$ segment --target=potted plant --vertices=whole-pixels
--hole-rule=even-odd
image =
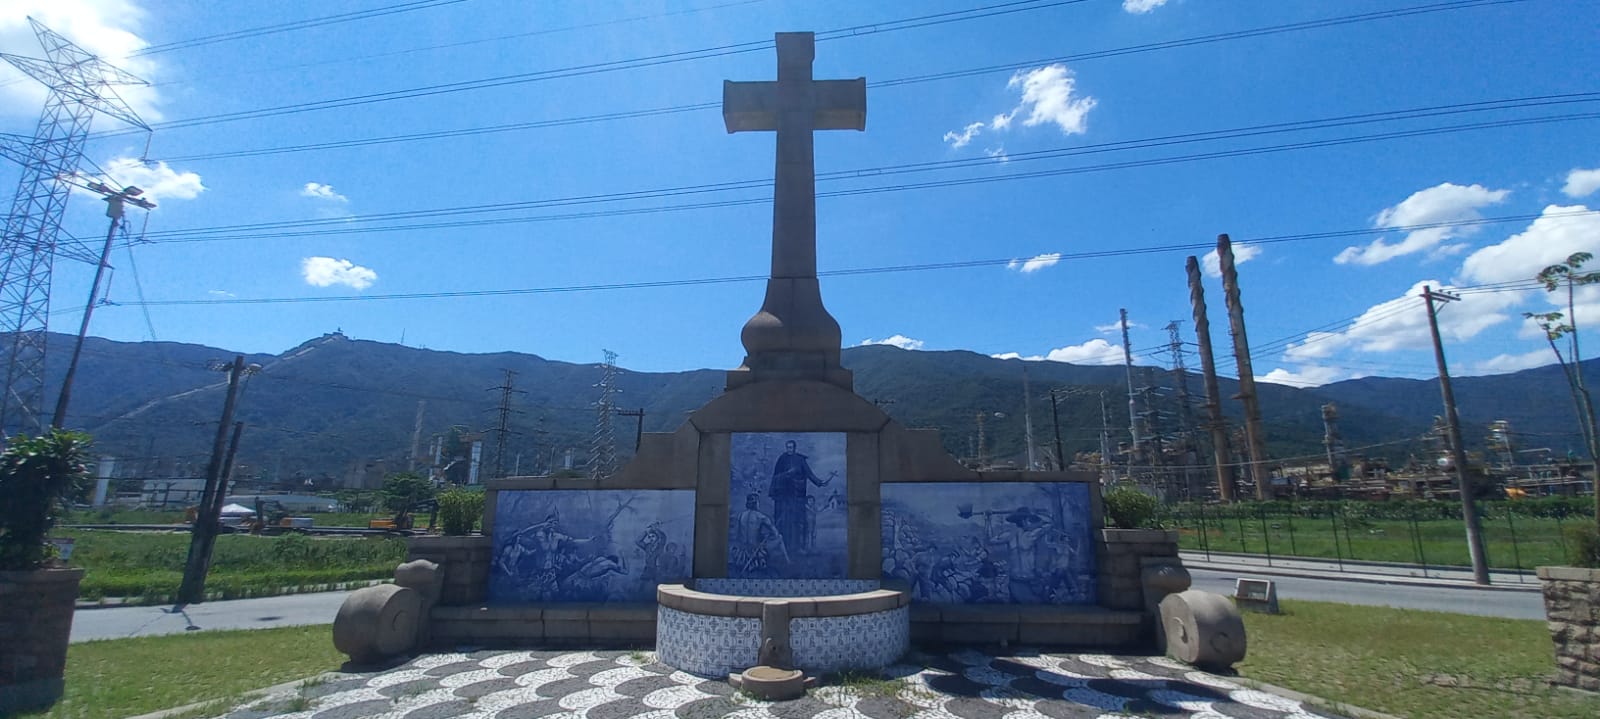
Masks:
[[[39,437],[15,436],[0,454],[0,629],[0,716],[50,706],[61,696],[67,647],[82,569],[67,568],[58,558],[56,547],[46,539],[70,498],[81,491],[89,476],[85,462],[90,438],[82,433],[53,430]]]

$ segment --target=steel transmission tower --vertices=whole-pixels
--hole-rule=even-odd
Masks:
[[[498,420],[495,431],[496,435],[494,473],[495,478],[505,478],[505,458],[509,435],[521,433],[509,429],[510,418],[513,413],[521,415],[521,411],[512,409],[511,404],[514,394],[526,394],[526,391],[514,389],[513,381],[518,372],[504,368],[504,380],[501,386],[488,388],[492,391],[500,391],[500,401],[498,407]]]
[[[43,59],[0,53],[0,57],[47,87],[49,91],[33,138],[0,137],[0,153],[20,163],[23,169],[0,242],[0,336],[4,336],[6,361],[5,384],[0,391],[0,434],[6,436],[42,426],[43,378],[53,262],[57,254],[97,264],[99,255],[73,241],[57,245],[62,217],[94,114],[98,111],[148,131],[148,127],[116,93],[113,87],[148,85],[143,80],[109,64],[30,18],[30,23],[46,55]]]
[[[617,369],[616,365],[617,353],[605,349],[601,380],[596,386],[600,391],[600,397],[596,405],[596,422],[592,438],[587,467],[589,477],[597,479],[613,474],[617,467],[617,453],[613,422],[613,416],[616,410],[615,402]]]

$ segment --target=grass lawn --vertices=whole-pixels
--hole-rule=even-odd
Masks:
[[[1249,645],[1247,660],[1237,667],[1244,676],[1327,699],[1412,719],[1455,719],[1463,717],[1522,719],[1593,719],[1600,716],[1600,699],[1548,687],[1545,682],[1554,672],[1553,649],[1545,622],[1533,620],[1508,620],[1452,614],[1284,600],[1282,616],[1245,613]]]
[[[181,635],[99,641],[70,645],[64,697],[48,712],[23,716],[80,719],[119,719],[203,701],[229,700],[251,691],[337,669],[344,658],[333,647],[330,629],[327,625],[246,631],[204,632]]]
[[[1458,520],[1429,520],[1415,523],[1398,520],[1362,520],[1340,521],[1336,529],[1331,519],[1268,517],[1264,525],[1259,519],[1208,519],[1204,534],[1194,517],[1186,517],[1178,526],[1182,549],[1198,551],[1209,544],[1210,551],[1257,554],[1271,553],[1275,555],[1457,566],[1470,566],[1463,523]],[[1482,527],[1490,567],[1531,570],[1537,566],[1568,563],[1561,529],[1576,526],[1577,521],[1515,517],[1509,522],[1504,518],[1485,520]]]
[[[398,538],[311,537],[293,534],[270,537],[235,534],[218,537],[206,589],[225,598],[270,594],[291,587],[390,577],[405,555],[405,541]],[[98,530],[63,530],[58,533],[78,539],[69,564],[87,569],[80,587],[80,598],[93,599],[104,597],[144,597],[158,600],[176,594],[191,538],[187,532],[137,532]]]

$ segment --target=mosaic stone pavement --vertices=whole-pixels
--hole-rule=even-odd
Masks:
[[[1253,689],[1164,658],[1012,651],[1002,655],[964,649],[950,654],[911,654],[904,663],[886,669],[882,679],[827,683],[797,700],[775,703],[758,701],[735,692],[726,682],[696,677],[655,662],[653,653],[612,651],[578,652],[536,651],[454,653],[422,656],[396,668],[377,674],[339,674],[279,695],[269,695],[231,710],[223,719],[445,719],[529,719],[537,716],[570,719],[707,719],[726,716],[741,719],[1127,719],[1142,717],[1206,719],[1303,719],[1336,717],[1290,699]]]

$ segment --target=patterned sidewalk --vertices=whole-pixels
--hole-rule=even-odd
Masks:
[[[885,672],[882,679],[851,679],[814,689],[801,699],[776,703],[758,701],[735,692],[726,682],[689,675],[656,662],[653,653],[609,651],[583,652],[526,651],[428,655],[378,674],[339,674],[283,694],[266,696],[229,711],[224,719],[446,719],[530,719],[537,716],[570,719],[708,719],[719,717],[746,719],[1130,719],[1140,717],[1211,719],[1305,719],[1337,716],[1304,706],[1301,702],[1249,688],[1164,658],[1017,651],[1001,655],[967,649],[949,654],[914,654]]]

